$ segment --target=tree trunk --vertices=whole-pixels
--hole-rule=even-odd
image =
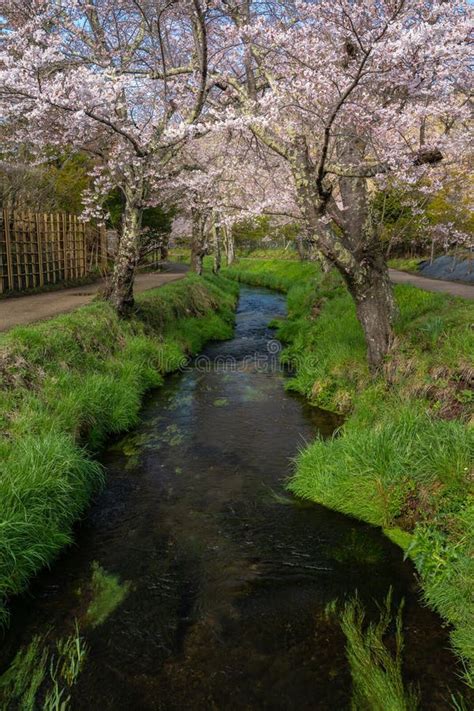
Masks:
[[[212,236],[212,244],[214,259],[213,268],[213,272],[216,276],[220,272],[221,266],[221,230],[220,225],[217,224],[216,217],[217,216],[213,215]]]
[[[168,235],[164,235],[160,247],[160,258],[162,262],[166,262],[168,260],[169,252],[169,237]]]
[[[131,193],[126,193],[126,200],[123,218],[123,227],[116,256],[109,299],[120,317],[127,317],[134,305],[134,297],[133,292],[135,273],[139,258],[139,245],[142,217],[141,197]]]
[[[381,259],[376,265],[372,264],[366,267],[361,276],[353,280],[347,273],[343,275],[355,304],[357,317],[364,332],[367,348],[367,358],[370,370],[374,375],[379,371],[385,358],[389,351],[393,341],[392,325],[395,309],[392,288],[386,266]]]
[[[309,259],[309,252],[307,244],[307,241],[301,233],[296,238],[295,242],[296,244],[296,248],[300,261],[305,261]]]
[[[363,329],[367,345],[367,357],[370,370],[374,375],[380,369],[393,341],[392,324],[395,313],[395,304],[387,265],[383,253],[382,245],[375,240],[364,242],[361,235],[358,245],[353,251],[349,248],[350,243],[347,237],[344,243],[339,242],[327,225],[314,218],[309,226],[316,225],[311,231],[314,241],[313,255],[321,262],[323,271],[328,271],[334,266],[342,276],[355,303],[357,317]]]
[[[370,370],[374,375],[380,369],[393,341],[392,324],[395,313],[395,304],[388,269],[382,251],[381,245],[373,242],[365,246],[363,250],[348,250],[347,244],[332,242],[332,236],[325,223],[320,223],[319,230],[314,230],[316,250],[315,255],[321,262],[324,271],[328,271],[334,266],[342,276],[355,303],[357,317],[361,324],[367,342],[367,357]]]
[[[198,209],[192,209],[192,231],[191,254],[191,270],[197,274],[202,276],[203,266],[203,260],[208,251],[207,246],[207,242],[205,230],[205,217]]]
[[[392,344],[392,322],[394,314],[394,303],[391,285],[381,243],[374,232],[370,217],[368,188],[366,178],[339,178],[339,188],[343,204],[343,211],[335,201],[330,190],[324,183],[324,175],[319,177],[311,160],[305,137],[299,136],[295,142],[291,161],[299,205],[306,222],[308,232],[316,248],[330,264],[337,268],[345,281],[355,304],[357,314],[366,338],[368,362],[371,372],[375,374],[380,368]],[[344,145],[339,158],[350,165],[355,162],[355,157],[364,156],[365,144],[355,137]],[[330,224],[332,219],[337,226],[338,231]]]
[[[329,273],[333,267],[332,263],[325,255],[322,251],[313,245],[310,246],[308,257],[309,261],[318,262],[324,274]]]
[[[223,228],[224,236],[224,244],[226,255],[226,260],[227,266],[231,266],[235,259],[235,245],[234,238],[232,233],[232,229],[229,229],[225,224]]]

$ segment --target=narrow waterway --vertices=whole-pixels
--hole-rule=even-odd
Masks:
[[[278,367],[277,345],[267,323],[285,314],[285,298],[269,291],[244,288],[241,293],[235,335],[231,341],[211,345],[187,370],[174,376],[145,403],[140,426],[120,442],[113,443],[103,456],[108,484],[77,531],[76,542],[46,574],[42,574],[27,597],[14,603],[12,625],[3,645],[3,664],[35,634],[64,635],[73,631],[76,618],[88,646],[87,659],[71,694],[70,709],[135,709],[173,711],[268,709],[349,710],[352,683],[345,653],[345,640],[335,617],[324,613],[329,602],[351,598],[357,592],[371,616],[393,587],[395,603],[404,597],[405,678],[420,685],[423,710],[450,709],[450,692],[456,685],[454,661],[438,617],[419,604],[413,572],[398,550],[375,529],[318,506],[303,504],[286,495],[284,485],[298,449],[318,434],[329,437],[336,424],[328,415],[310,408],[283,389],[285,376]],[[93,626],[84,621],[84,592],[89,587],[94,563],[120,579],[128,589],[122,602],[101,624]]]

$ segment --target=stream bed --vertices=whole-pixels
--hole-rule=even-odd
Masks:
[[[0,662],[4,665],[37,634],[59,637],[72,632],[77,621],[88,648],[85,663],[70,693],[69,707],[76,711],[133,709],[179,711],[266,709],[350,710],[352,681],[338,618],[325,613],[329,603],[358,596],[374,620],[391,587],[395,605],[404,597],[404,677],[420,687],[422,710],[451,709],[450,695],[459,685],[455,660],[449,649],[448,636],[438,617],[421,604],[412,565],[403,562],[402,552],[374,528],[316,505],[296,501],[284,491],[296,451],[317,435],[330,436],[337,424],[331,415],[310,407],[283,388],[286,375],[278,365],[278,345],[268,323],[286,312],[284,296],[262,289],[241,289],[234,339],[211,345],[181,373],[172,376],[144,404],[140,426],[120,441],[111,444],[102,457],[108,481],[76,532],[75,544],[33,584],[29,594],[13,603],[11,627],[3,642]],[[111,615],[87,624],[87,591],[96,566],[121,582],[123,595]]]

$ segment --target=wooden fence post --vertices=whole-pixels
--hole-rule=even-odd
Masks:
[[[64,281],[65,277],[65,271],[64,248],[64,243],[62,239],[60,215],[57,212],[54,216],[54,226],[56,234],[57,243],[58,251],[58,275],[60,281]]]
[[[71,223],[71,229],[73,241],[74,249],[74,275],[77,280],[79,275],[78,268],[78,256],[77,233],[77,218],[75,214],[70,217]]]
[[[4,229],[6,250],[7,272],[7,289],[13,289],[13,276],[12,255],[11,250],[10,227],[10,216],[8,210],[3,210],[4,222]]]
[[[12,270],[12,289],[21,289],[23,286],[21,272],[21,247],[18,238],[18,225],[19,213],[15,211],[12,211],[12,219],[10,227],[10,242],[11,248]],[[14,271],[16,266],[16,272]],[[16,282],[14,281],[16,276]]]
[[[95,269],[107,270],[107,239],[105,225],[97,226],[80,222],[77,216],[67,213],[37,213],[30,210],[18,211],[10,211],[4,208],[0,214],[3,218],[3,224],[0,220],[0,291],[21,290],[43,286],[86,276]]]
[[[66,214],[61,212],[61,220],[63,237],[64,263],[64,270],[65,280],[70,280],[70,273],[69,250],[69,239],[67,227]]]
[[[44,277],[43,254],[43,244],[41,238],[41,217],[38,213],[35,215],[36,229],[36,234],[38,254],[39,285],[42,287],[44,286]]]
[[[86,250],[86,239],[85,226],[83,222],[78,222],[79,231],[80,237],[80,252],[81,256],[80,263],[80,276],[82,277],[86,275],[86,263],[87,259]]]
[[[46,262],[46,280],[49,284],[51,281],[50,275],[51,273],[51,266],[54,270],[54,265],[52,265],[52,247],[47,238],[48,232],[48,225],[47,214],[43,212],[42,216],[43,236],[44,242]]]

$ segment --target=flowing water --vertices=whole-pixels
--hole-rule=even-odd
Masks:
[[[412,568],[378,530],[318,506],[300,503],[285,493],[284,483],[291,471],[293,456],[318,433],[329,437],[336,424],[328,414],[311,408],[284,390],[284,375],[278,367],[277,346],[268,324],[272,318],[285,315],[285,298],[270,291],[244,288],[241,293],[234,339],[213,345],[184,372],[171,377],[144,405],[141,425],[122,441],[111,445],[102,458],[107,474],[106,487],[77,531],[75,546],[64,553],[52,570],[40,576],[29,595],[13,606],[13,623],[3,645],[3,664],[36,633],[56,637],[72,632],[76,619],[88,646],[87,660],[71,693],[71,709],[237,710],[250,709],[350,709],[351,679],[345,652],[345,641],[336,617],[325,614],[326,605],[337,598],[342,602],[357,593],[371,615],[392,586],[396,603],[404,597],[405,679],[420,685],[423,709],[450,709],[449,690],[456,686],[453,658],[440,619],[419,604]],[[123,582],[123,601],[96,627],[86,621],[94,563]]]

